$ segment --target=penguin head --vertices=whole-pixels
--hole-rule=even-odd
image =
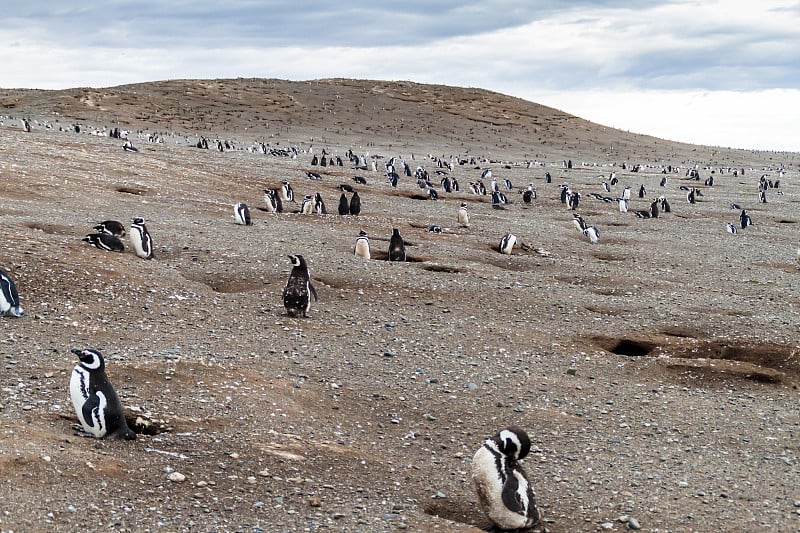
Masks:
[[[515,460],[519,460],[528,455],[531,447],[531,442],[526,432],[517,426],[509,426],[497,432],[497,433],[489,439],[493,442],[497,450],[508,458]]]
[[[141,225],[144,224],[144,219],[141,217],[137,217],[132,219],[133,224]]]
[[[464,202],[462,202],[460,206],[461,209],[465,209],[467,208],[467,204]]]
[[[304,257],[301,255],[293,255],[291,254],[287,256],[290,260],[291,264],[295,267],[305,267],[306,263]]]
[[[367,236],[367,232],[366,231],[362,229],[359,233],[359,237],[365,237]]]
[[[81,366],[90,371],[98,371],[104,369],[104,359],[102,355],[98,350],[88,349],[71,349],[72,353],[78,356]]]

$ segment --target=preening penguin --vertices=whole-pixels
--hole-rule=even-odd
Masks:
[[[22,317],[24,313],[23,307],[21,307],[17,288],[15,283],[5,270],[0,269],[0,316],[10,314],[15,317]]]
[[[234,207],[234,215],[235,223],[241,225],[252,225],[249,207],[243,202],[237,202]]]
[[[354,248],[354,255],[367,259],[371,259],[370,251],[370,247],[368,237],[366,231],[361,230],[357,239],[356,240]]]
[[[71,351],[79,357],[79,363],[74,367],[70,380],[70,395],[78,418],[84,431],[93,436],[99,438],[109,437],[130,440],[136,439],[136,435],[127,425],[120,401],[105,372],[105,361],[100,351],[89,349],[82,350],[72,349]]]
[[[126,231],[124,226],[121,222],[114,220],[106,220],[95,225],[93,228],[100,233],[105,233],[113,235],[119,238],[126,237]]]
[[[507,233],[501,240],[499,246],[499,252],[502,254],[510,255],[512,252],[517,240],[516,236],[511,233]]]
[[[726,225],[726,230],[730,233],[734,235],[738,234],[737,233],[737,229],[735,225],[729,222],[727,222]]]
[[[154,255],[152,239],[145,225],[144,219],[141,217],[133,218],[133,222],[131,226],[130,237],[131,244],[137,256],[146,259],[153,259]]]
[[[389,260],[402,262],[406,261],[406,257],[404,241],[397,228],[393,228],[393,232],[390,239],[389,250]]]
[[[124,244],[118,237],[109,233],[97,233],[93,234],[89,234],[81,240],[101,250],[119,252],[124,252]]]
[[[529,437],[525,431],[515,426],[510,426],[499,431],[485,440],[483,446],[475,453],[472,463],[472,483],[479,506],[497,528],[505,530],[529,528],[537,524],[541,519],[541,515],[536,505],[535,494],[531,484],[519,461],[529,454],[531,445]]]
[[[592,244],[595,244],[599,242],[599,233],[598,229],[594,226],[588,226],[583,232],[587,237]]]
[[[457,215],[457,219],[460,226],[465,227],[469,227],[470,223],[469,222],[469,213],[467,209],[467,203],[462,202],[459,208]]]
[[[302,255],[288,255],[293,267],[289,278],[283,292],[284,305],[288,315],[295,318],[299,315],[306,317],[311,304],[311,296],[313,295],[315,301],[318,300],[317,293],[311,281],[308,267],[304,258]]]

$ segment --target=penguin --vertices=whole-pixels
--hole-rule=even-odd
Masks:
[[[696,189],[692,188],[687,192],[687,202],[690,204],[695,204],[696,202]]]
[[[348,200],[344,192],[343,192],[340,197],[338,208],[339,215],[349,215],[349,205]]]
[[[322,215],[327,213],[327,212],[321,193],[317,192],[314,196],[313,201],[314,213]]]
[[[389,250],[389,261],[406,262],[405,244],[397,228],[393,228],[392,235],[390,239]]]
[[[294,202],[294,192],[289,182],[287,181],[283,181],[279,192],[281,200],[285,202]]]
[[[483,171],[481,175],[481,179],[491,179],[492,177],[492,173],[491,169],[488,168],[484,170]]]
[[[264,200],[267,205],[268,210],[272,213],[282,213],[283,209],[282,202],[277,190],[273,189],[264,189]]]
[[[73,349],[70,351],[78,356],[79,362],[74,368],[69,382],[70,394],[78,418],[84,431],[88,434],[98,438],[111,438],[129,440],[136,440],[136,434],[127,425],[120,401],[105,372],[105,360],[99,351],[91,349]]]
[[[660,202],[662,211],[666,213],[670,213],[671,211],[671,207],[666,198],[666,197],[662,196],[659,198]]]
[[[517,240],[516,236],[511,233],[507,233],[501,240],[499,246],[499,250],[501,254],[511,255]]]
[[[340,184],[337,188],[341,191],[346,192],[350,192],[350,193],[354,192],[354,189],[351,185],[347,184]]]
[[[462,202],[459,208],[457,216],[457,220],[460,226],[468,228],[470,225],[469,218],[469,213],[467,209],[467,204],[464,202]]]
[[[503,179],[504,187],[507,189],[505,190],[509,190],[509,191],[513,189],[512,183],[509,178],[505,178]]]
[[[746,210],[742,209],[741,213],[740,214],[740,224],[742,229],[744,229],[748,227],[753,225],[752,221],[749,215]]]
[[[92,234],[89,234],[81,240],[101,250],[119,252],[124,252],[124,244],[118,237],[109,233],[96,233]]]
[[[438,193],[433,187],[429,187],[428,189],[429,199],[436,201],[438,200]]]
[[[129,139],[126,139],[124,144],[123,145],[123,150],[127,152],[138,152],[139,150],[132,143]]]
[[[312,195],[305,195],[302,201],[300,211],[301,214],[310,214],[313,212],[314,204]]]
[[[486,439],[481,448],[473,455],[471,481],[480,508],[486,514],[496,527],[502,530],[512,530],[529,528],[540,522],[541,514],[536,505],[535,493],[525,472],[519,461],[528,455],[531,446],[530,439],[525,431],[516,426],[508,426]]]
[[[603,189],[606,193],[610,193],[610,188],[607,182],[602,182],[602,187]]]
[[[237,202],[234,207],[234,215],[235,223],[241,225],[245,225],[250,226],[252,224],[249,207],[243,202]]]
[[[571,210],[576,210],[578,207],[580,203],[580,193],[576,192],[573,192],[573,193],[569,195],[568,200],[569,206]]]
[[[595,244],[599,242],[599,233],[598,229],[594,226],[588,226],[583,232],[587,237],[592,244]]]
[[[767,203],[766,192],[766,191],[762,189],[759,193],[759,203]]]
[[[573,222],[578,230],[582,232],[583,232],[587,229],[588,225],[583,219],[580,214],[574,212],[573,217]]]
[[[130,241],[136,255],[144,259],[153,259],[154,255],[152,239],[145,225],[143,217],[138,217],[133,219],[133,222],[130,229]]]
[[[308,267],[304,258],[302,255],[288,255],[293,267],[286,285],[283,291],[283,295],[284,305],[287,312],[288,316],[293,317],[300,315],[306,317],[311,304],[311,296],[313,295],[315,301],[318,301],[317,293],[311,281]]]
[[[638,194],[639,198],[644,198],[646,195],[646,190],[643,184],[641,184],[640,187],[639,192]]]
[[[430,226],[429,225],[428,232],[433,233],[442,233],[442,229],[441,225],[437,224],[434,224]]]
[[[734,235],[735,235],[739,232],[738,231],[735,225],[727,221],[726,226],[726,230],[730,233]]]
[[[665,187],[667,183],[667,177],[665,176],[663,177],[662,177],[659,184],[661,187]]]
[[[629,201],[631,197],[631,190],[629,186],[626,186],[623,191],[622,198],[623,199],[627,201]]]
[[[368,237],[366,231],[361,230],[357,239],[356,240],[354,248],[354,255],[368,260],[371,258],[370,251],[370,247]]]
[[[623,198],[619,198],[617,201],[618,201],[618,206],[620,214],[621,213],[626,213],[628,210],[628,201]]]
[[[360,197],[355,190],[350,200],[349,211],[350,215],[356,216],[360,214],[361,210],[361,204]]]
[[[355,182],[361,185],[366,185],[367,183],[367,179],[361,176],[356,176],[352,178]]]
[[[10,313],[13,317],[23,317],[24,311],[20,304],[17,288],[15,283],[5,270],[0,269],[0,317]]]
[[[105,220],[107,221],[100,222],[92,228],[100,233],[104,233],[113,235],[119,238],[126,237],[126,231],[124,226],[121,222],[114,220]]]

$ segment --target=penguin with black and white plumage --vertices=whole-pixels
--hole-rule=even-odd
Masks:
[[[405,243],[399,232],[399,229],[393,228],[389,246],[389,261],[405,262],[406,260]]]
[[[249,207],[243,202],[239,202],[234,205],[234,219],[236,224],[249,226],[253,224],[252,223]]]
[[[575,210],[579,207],[581,195],[577,192],[573,192],[569,195],[568,199],[568,203],[571,210]]]
[[[153,241],[142,217],[135,217],[132,222],[129,238],[135,253],[138,257],[145,259],[154,259],[154,254]]]
[[[589,240],[593,245],[599,242],[599,235],[600,237],[599,230],[594,226],[588,226],[583,232],[584,234]]]
[[[113,235],[119,238],[125,237],[126,233],[125,226],[121,222],[114,220],[105,220],[107,221],[100,222],[93,227],[93,229],[100,233],[104,233]]]
[[[668,201],[665,196],[661,196],[660,195],[659,200],[661,206],[661,210],[666,213],[670,213],[671,211],[671,207]]]
[[[623,188],[622,199],[629,201],[631,198],[631,190],[630,186],[627,186]]]
[[[504,178],[503,180],[504,186],[506,189],[507,190],[513,190],[513,186],[511,181],[507,178]]]
[[[349,202],[344,192],[342,192],[339,201],[338,210],[338,214],[343,216],[349,214]]]
[[[428,187],[427,192],[428,190],[429,199],[435,201],[439,200],[438,199],[438,192],[432,187]]]
[[[617,199],[618,203],[618,208],[620,213],[626,213],[628,210],[628,200],[627,200],[623,198],[619,198]]]
[[[493,191],[491,194],[491,204],[494,209],[505,209],[503,206],[507,205],[508,201],[506,195],[499,191]]]
[[[133,144],[127,137],[123,145],[123,150],[127,152],[138,152],[139,150]]]
[[[667,183],[667,177],[665,176],[663,177],[662,177],[659,184],[661,187],[665,187]]]
[[[311,281],[308,267],[303,255],[288,255],[293,267],[286,285],[283,291],[283,296],[284,306],[287,312],[288,316],[293,317],[301,316],[306,317],[311,305],[311,296],[313,296],[315,301],[318,301],[317,293]]]
[[[507,233],[501,240],[498,248],[500,253],[507,255],[511,255],[514,247],[516,245],[517,239],[515,235],[511,233]]]
[[[767,190],[763,189],[759,191],[759,203],[767,203],[766,192],[766,191]]]
[[[744,208],[740,213],[740,225],[742,229],[746,229],[748,227],[753,225],[753,223],[750,216]]]
[[[644,185],[642,184],[641,183],[640,188],[638,194],[639,198],[644,198],[646,195],[646,189]]]
[[[694,188],[690,188],[687,193],[687,202],[690,204],[695,204],[696,202],[696,189]]]
[[[457,215],[457,220],[460,226],[468,228],[470,224],[470,220],[469,213],[467,209],[467,204],[464,202],[462,202],[459,208]]]
[[[321,215],[327,214],[326,206],[325,205],[321,193],[317,192],[314,196],[313,203],[313,208],[315,213]]]
[[[72,349],[71,352],[78,356],[79,362],[74,368],[69,382],[70,394],[78,418],[85,433],[98,438],[109,438],[129,440],[136,440],[136,433],[130,429],[126,422],[121,403],[105,372],[105,359],[98,350],[88,349]]]
[[[314,204],[313,195],[305,195],[302,201],[300,211],[301,214],[310,214],[313,212]]]
[[[610,187],[608,183],[604,181],[603,183],[602,181],[602,186],[603,190],[607,193],[610,193]]]
[[[280,197],[283,202],[294,202],[294,193],[293,189],[288,181],[283,181],[280,188],[279,193]]]
[[[567,184],[562,184],[561,186],[560,199],[562,204],[567,204],[568,199],[569,197],[572,193]]]
[[[273,214],[282,213],[283,209],[282,199],[281,201],[280,195],[277,190],[273,189],[264,189],[264,200],[267,205],[267,209]]]
[[[523,201],[526,205],[532,203],[532,199],[536,199],[536,193],[532,183],[528,184],[528,188],[523,191],[522,192]]]
[[[362,229],[359,234],[354,246],[354,255],[368,260],[371,258],[370,250],[370,246],[367,233]]]
[[[573,222],[576,227],[580,232],[584,232],[588,226],[588,224],[587,224],[579,213],[574,213],[573,216]]]
[[[105,251],[124,252],[124,244],[118,237],[109,233],[95,233],[86,235],[82,240],[83,241],[94,247]]]
[[[481,174],[481,179],[492,179],[492,173],[491,169],[487,168],[488,169],[484,169]]]
[[[530,439],[526,432],[517,426],[508,426],[486,439],[481,448],[473,455],[471,479],[479,506],[492,522],[495,527],[501,530],[516,530],[530,528],[541,522],[541,514],[537,507],[535,493],[525,471],[519,461],[529,454],[531,446]]]
[[[735,225],[729,222],[726,223],[726,231],[732,234],[735,235],[739,232],[738,231]]]
[[[361,211],[361,202],[360,197],[357,191],[354,192],[350,200],[349,207],[349,214],[355,216],[359,215]]]
[[[21,306],[18,291],[14,281],[5,270],[0,269],[0,317],[9,314],[15,317],[21,317],[25,314]]]

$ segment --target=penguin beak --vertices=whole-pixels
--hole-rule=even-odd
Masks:
[[[71,349],[70,351],[74,354],[79,356],[82,354],[83,350],[77,349]]]

